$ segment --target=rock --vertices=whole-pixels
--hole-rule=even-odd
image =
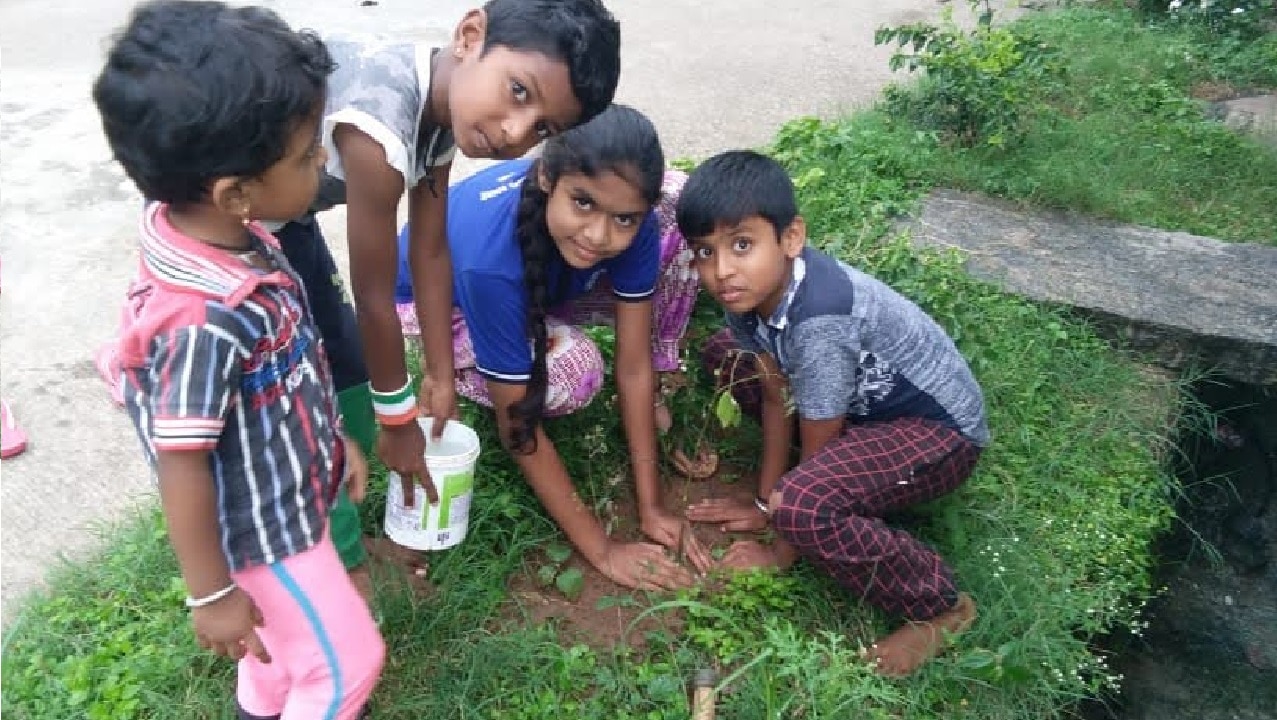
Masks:
[[[1251,135],[1264,144],[1277,148],[1277,94],[1255,96],[1239,98],[1212,103],[1209,108],[1208,115],[1220,121],[1228,128]]]
[[[1071,305],[1100,320],[1099,327],[1131,348],[1168,367],[1211,366],[1230,379],[1257,385],[1277,385],[1277,247],[1243,243],[1228,244],[1206,237],[1101,221],[1076,214],[1026,209],[981,195],[940,189],[927,197],[917,216],[904,222],[916,245],[959,249],[965,256],[968,271],[1007,290],[1037,300]]]

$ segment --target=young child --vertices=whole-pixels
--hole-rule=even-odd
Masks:
[[[143,214],[134,316],[123,330],[117,351],[123,368],[122,396],[157,477],[170,538],[188,589],[194,631],[201,646],[239,660],[237,698],[239,718],[358,718],[379,677],[385,648],[371,615],[345,571],[326,529],[327,511],[343,481],[354,499],[362,498],[368,469],[357,445],[341,436],[331,374],[300,282],[261,221],[301,215],[315,195],[326,153],[317,140],[332,58],[318,37],[293,31],[272,12],[261,8],[233,8],[218,2],[159,1],[139,6],[113,45],[92,92],[114,155],[150,202]]]
[[[729,524],[735,529],[759,529],[770,521],[779,539],[769,547],[753,541],[735,542],[722,561],[727,567],[787,567],[799,556],[806,557],[857,596],[909,622],[868,650],[882,673],[898,677],[910,673],[941,649],[944,634],[963,631],[977,616],[971,597],[956,590],[952,571],[935,552],[907,533],[885,525],[883,516],[952,491],[968,478],[989,438],[981,390],[949,336],[917,306],[877,280],[805,244],[805,224],[798,213],[791,181],[777,162],[753,152],[728,152],[707,160],[690,176],[677,207],[678,225],[688,239],[703,285],[725,307],[728,329],[715,337],[704,351],[706,363],[747,412],[762,420],[764,443],[755,504],[710,499],[687,508],[691,520]],[[789,400],[796,411],[801,460],[795,468],[787,467],[794,423],[789,416]]]
[[[457,308],[452,323],[457,392],[495,410],[500,431],[539,498],[576,548],[598,570],[625,587],[670,588],[690,583],[690,573],[666,557],[660,546],[680,547],[681,521],[660,505],[655,412],[656,373],[679,368],[679,345],[695,299],[696,279],[685,244],[671,214],[684,175],[666,171],[657,133],[646,117],[632,108],[614,105],[595,119],[548,141],[539,159],[508,162],[487,169],[452,187],[448,216]],[[564,415],[587,405],[602,386],[605,370],[599,351],[575,323],[614,323],[618,394],[636,485],[641,528],[656,544],[614,542],[578,497],[553,444],[540,425],[543,418]],[[693,541],[685,549],[697,568],[708,568],[708,554]],[[401,302],[412,301],[406,266],[401,274]]]
[[[433,494],[424,463],[424,438],[416,422],[417,393],[408,380],[395,303],[397,207],[406,190],[415,230],[410,239],[424,314],[435,313],[425,352],[430,376],[451,377],[451,271],[443,235],[449,171],[456,145],[472,157],[517,157],[544,138],[593,117],[610,102],[619,76],[619,26],[598,0],[493,0],[463,16],[446,50],[413,44],[330,37],[327,44],[338,66],[330,77],[320,136],[329,154],[318,195],[304,214],[286,223],[269,223],[303,285],[328,354],[346,432],[371,453],[375,436],[379,458],[408,483],[419,477]],[[358,513],[342,492],[330,513],[334,543],[362,594],[372,599]],[[347,202],[351,270],[359,323],[314,213]],[[427,377],[422,384],[426,414],[445,420],[453,415],[452,384],[435,384]],[[119,374],[113,344],[98,354],[97,365],[107,382],[117,387]],[[408,307],[416,322],[417,306]]]

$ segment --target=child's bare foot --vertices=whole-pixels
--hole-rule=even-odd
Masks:
[[[357,591],[371,609],[374,598],[374,589],[368,565],[369,564],[365,563],[348,570],[348,574],[352,583],[355,587]]]
[[[675,468],[682,474],[692,480],[702,480],[710,478],[717,472],[719,465],[719,455],[704,442],[698,444],[695,458],[690,458],[680,449],[674,450],[671,456]]]
[[[654,411],[656,428],[659,434],[663,435],[669,432],[673,424],[673,420],[671,412],[665,402],[663,397],[658,394],[654,402]]]
[[[655,420],[658,432],[663,435],[669,432],[673,424],[672,414],[665,400],[679,390],[687,387],[688,381],[684,373],[674,370],[659,372],[654,401]]]
[[[904,677],[911,674],[941,651],[945,647],[946,635],[960,634],[970,626],[977,616],[976,604],[968,594],[961,593],[954,607],[930,620],[922,622],[908,622],[870,647],[865,658],[874,663],[879,673],[891,677]]]

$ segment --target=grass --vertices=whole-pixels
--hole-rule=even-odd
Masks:
[[[929,141],[913,160],[923,183],[991,193],[1047,207],[1066,208],[1112,219],[1237,241],[1277,244],[1277,151],[1205,118],[1205,103],[1192,97],[1195,90],[1235,92],[1277,88],[1277,32],[1240,47],[1205,40],[1199,27],[1175,24],[1143,25],[1125,10],[1078,8],[1055,13],[1032,13],[1012,27],[1060,51],[1063,77],[1030,90],[1046,106],[1027,122],[1022,142],[1003,148],[989,146],[963,147]],[[910,136],[925,129],[906,123],[894,123],[889,143],[900,146],[917,145]]]
[[[792,170],[814,238],[828,250],[882,278],[923,305],[953,336],[985,389],[995,439],[970,483],[900,521],[943,552],[981,605],[981,621],[947,654],[906,682],[875,677],[855,656],[860,645],[887,627],[887,619],[857,603],[807,566],[785,575],[741,575],[710,591],[632,598],[646,613],[684,616],[684,633],[651,632],[644,647],[599,650],[562,641],[553,628],[504,623],[510,577],[534,568],[538,550],[562,539],[508,459],[489,451],[480,460],[470,536],[455,549],[434,555],[430,575],[437,591],[425,599],[394,585],[383,587],[378,608],[391,659],[376,698],[376,718],[687,718],[689,678],[697,667],[717,664],[729,680],[718,704],[723,718],[1049,718],[1120,683],[1091,641],[1106,632],[1140,632],[1140,607],[1151,594],[1152,542],[1170,523],[1175,489],[1164,468],[1180,391],[1176,384],[1153,378],[1101,341],[1086,323],[1064,311],[1005,295],[964,275],[957,257],[916,251],[889,231],[893,217],[912,208],[926,188],[946,182],[1150,224],[1271,242],[1276,223],[1272,157],[1201,122],[1183,95],[1200,76],[1229,79],[1227,63],[1179,64],[1181,49],[1201,47],[1185,28],[1143,29],[1125,12],[1073,11],[1026,20],[1060,45],[1075,82],[1051,96],[1052,107],[1015,147],[959,150],[939,142],[939,135],[876,110],[834,124],[802,119],[787,125],[770,150]],[[180,606],[183,590],[157,514],[151,512],[111,531],[103,555],[57,572],[48,592],[35,596],[5,634],[0,713],[13,719],[115,718],[230,718],[233,667],[197,650]],[[602,511],[627,493],[622,432],[609,387],[592,406],[549,427],[587,503]],[[707,378],[700,376],[674,403],[678,433],[667,442],[691,445],[707,434],[739,462],[757,456],[757,430],[747,427],[723,440]],[[712,329],[718,312],[702,301],[694,318],[690,347]],[[491,421],[471,408],[467,417],[489,449],[497,446]],[[379,527],[381,507],[377,492],[363,510],[367,528]],[[594,335],[609,354],[610,332],[599,328]]]
[[[620,649],[615,654],[559,644],[551,628],[499,629],[493,621],[506,597],[506,582],[533,550],[559,537],[509,463],[495,453],[484,454],[471,536],[456,549],[436,555],[430,578],[439,590],[426,600],[389,588],[378,608],[393,659],[378,695],[378,718],[459,717],[543,718],[560,717],[686,718],[685,688],[694,668],[712,662],[742,673],[721,701],[723,718],[842,717],[853,707],[864,717],[947,716],[1040,718],[1110,682],[1086,638],[1101,630],[1135,623],[1138,601],[1149,593],[1147,543],[1169,520],[1168,488],[1160,470],[1159,441],[1173,399],[1066,314],[1009,297],[965,279],[952,259],[915,255],[902,242],[842,246],[844,254],[915,294],[954,332],[988,393],[997,440],[968,486],[909,520],[918,533],[941,548],[982,605],[982,620],[953,652],[907,683],[882,681],[854,657],[859,644],[886,627],[886,620],[855,602],[807,567],[787,576],[747,575],[734,579],[718,593],[655,599],[650,613],[686,611],[687,631],[679,637],[656,634],[644,650]],[[182,592],[159,518],[151,513],[116,534],[103,558],[70,569],[53,582],[50,595],[33,603],[7,634],[3,663],[3,715],[14,718],[229,718],[230,664],[204,655],[194,645],[179,603]],[[601,505],[619,492],[612,482],[623,453],[616,414],[604,396],[586,411],[552,429],[589,501]],[[715,423],[711,412],[687,412],[685,397],[678,418],[690,430]],[[490,424],[480,422],[485,444],[494,446]],[[376,504],[365,509],[372,527]]]

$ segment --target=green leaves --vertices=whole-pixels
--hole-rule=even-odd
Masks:
[[[715,414],[721,427],[726,428],[732,428],[737,426],[741,419],[742,414],[739,406],[731,392],[724,390],[719,393],[718,398],[715,403]]]
[[[992,6],[985,0],[970,0],[977,13],[977,25],[970,31],[959,26],[947,15],[940,25],[918,23],[879,29],[875,34],[875,44],[896,44],[897,50],[888,62],[892,70],[924,71],[926,77],[914,89],[890,88],[886,94],[889,107],[921,126],[941,130],[949,141],[963,147],[979,146],[1002,147],[1018,142],[1027,131],[1032,120],[1044,106],[1044,99],[1063,83],[1063,71],[1055,49],[1029,33],[1014,27],[994,26]]]
[[[536,577],[538,584],[543,587],[548,587],[554,584],[559,571],[558,566],[551,564],[546,564],[537,568]]]
[[[572,556],[572,549],[564,543],[553,543],[546,548],[546,555],[551,561],[557,564],[565,563]]]
[[[562,542],[554,542],[547,546],[544,551],[548,562],[539,566],[536,571],[536,580],[541,587],[547,588],[552,585],[569,600],[575,600],[582,592],[584,585],[584,576],[581,570],[577,568],[563,568],[564,564],[572,557],[573,551],[571,547]]]
[[[570,568],[560,573],[555,580],[555,585],[560,592],[569,600],[574,600],[579,597],[584,587],[584,577],[582,571],[577,568]]]

